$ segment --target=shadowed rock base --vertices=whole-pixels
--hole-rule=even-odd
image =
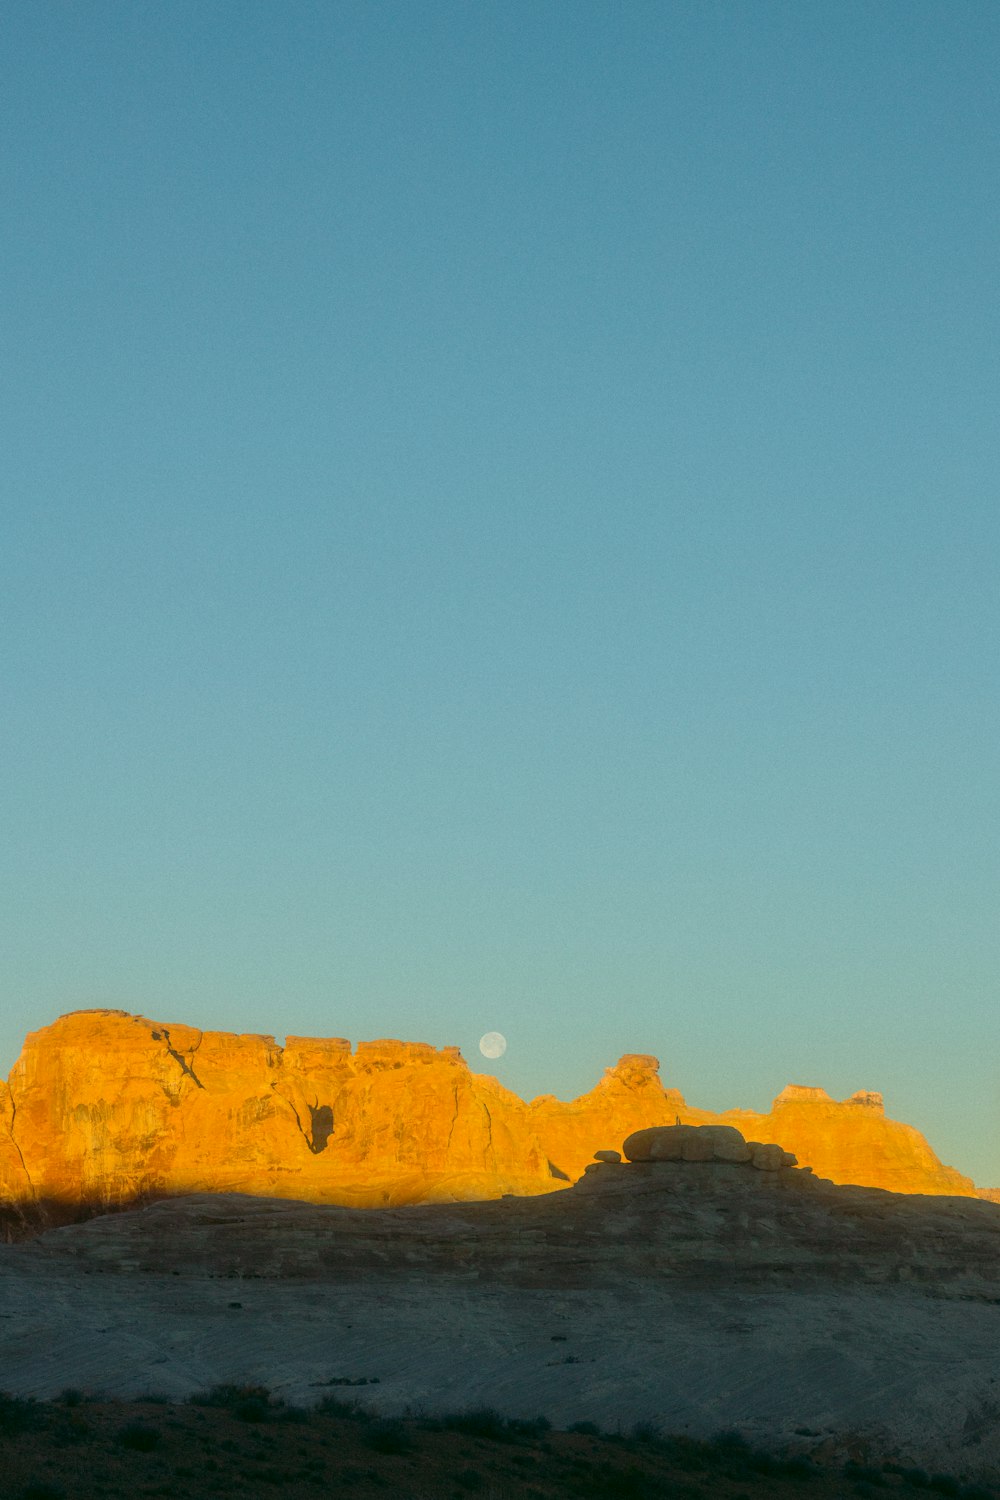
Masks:
[[[586,1419],[611,1429],[643,1421],[699,1437],[734,1427],[756,1444],[794,1444],[862,1459],[867,1452],[928,1468],[988,1478],[1000,1471],[1000,1206],[970,1199],[920,1198],[835,1186],[798,1169],[758,1170],[746,1162],[652,1161],[595,1164],[576,1187],[546,1196],[367,1212],[235,1195],[179,1198],[46,1233],[33,1241],[0,1248],[0,1361],[9,1390],[48,1397],[69,1386],[127,1397],[151,1388],[177,1398],[222,1382],[264,1384],[289,1401],[309,1402],[345,1384],[383,1412],[456,1410],[483,1403],[513,1415],[542,1413],[559,1426]]]

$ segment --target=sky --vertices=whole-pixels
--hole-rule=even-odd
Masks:
[[[428,0],[51,2],[6,9],[0,124],[0,1070],[11,1067],[26,1033],[73,1009],[104,1005],[210,1029],[451,1043],[521,1096],[582,1094],[622,1052],[650,1052],[694,1106],[764,1108],[787,1082],[884,1091],[887,1113],[921,1128],[946,1163],[1000,1186],[999,673],[1000,9],[990,0],[719,4],[714,0]],[[476,1049],[488,1029],[509,1040],[495,1063]]]

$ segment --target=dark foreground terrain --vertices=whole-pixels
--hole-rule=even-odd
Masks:
[[[886,1497],[955,1496],[962,1500],[997,1500],[994,1488],[890,1462],[824,1460],[815,1447],[815,1432],[801,1435],[814,1454],[765,1455],[729,1433],[707,1440],[662,1436],[652,1426],[604,1435],[587,1422],[568,1432],[551,1431],[544,1418],[516,1420],[485,1408],[438,1418],[383,1419],[332,1394],[313,1410],[283,1405],[261,1388],[229,1386],[175,1404],[154,1397],[131,1402],[92,1401],[71,1390],[49,1404],[0,1396],[0,1498],[6,1500],[112,1500],[116,1497],[242,1497],[391,1497],[395,1500],[544,1500],[562,1496],[612,1500],[824,1500],[852,1496]]]
[[[909,1197],[824,1183],[803,1172],[684,1162],[597,1165],[572,1189],[544,1197],[366,1212],[236,1195],[192,1195],[65,1227],[0,1249],[0,1388],[8,1392],[0,1461],[0,1500],[45,1500],[45,1483],[70,1500],[119,1495],[227,1495],[548,1496],[761,1496],[913,1493],[937,1474],[940,1494],[988,1494],[1000,1487],[1000,1205],[965,1199]],[[484,1408],[497,1415],[478,1425],[420,1421],[421,1414]],[[243,1392],[208,1404],[198,1393],[225,1387]],[[344,1397],[363,1401],[367,1419],[344,1412]],[[746,1446],[717,1444],[724,1431],[738,1433]],[[664,1447],[635,1436],[676,1434]],[[164,1404],[134,1403],[152,1390]],[[67,1387],[88,1397],[69,1405]]]

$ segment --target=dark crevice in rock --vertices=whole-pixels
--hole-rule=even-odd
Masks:
[[[315,1154],[322,1152],[326,1147],[330,1136],[334,1129],[333,1111],[330,1105],[321,1105],[317,1103],[309,1106],[312,1130],[311,1138],[308,1142],[310,1150]]]
[[[332,1107],[328,1104],[321,1105],[317,1102],[307,1105],[310,1116],[310,1131],[304,1128],[301,1117],[293,1101],[278,1091],[276,1083],[271,1084],[272,1089],[291,1109],[298,1129],[311,1153],[317,1155],[326,1149],[330,1137],[334,1131],[334,1119]]]
[[[456,1081],[453,1088],[453,1102],[454,1108],[449,1126],[448,1137],[446,1145],[446,1151],[450,1151],[453,1136],[457,1120],[459,1110],[458,1085]]]
[[[17,1107],[11,1090],[10,1094],[11,1106],[11,1115],[9,1131],[10,1138],[19,1159],[32,1196],[35,1197],[35,1190],[21,1149],[15,1137],[14,1130],[17,1112]]]
[[[568,1174],[562,1170],[549,1159],[547,1162],[549,1172],[551,1177],[568,1182],[572,1180]]]
[[[179,1065],[183,1073],[190,1077],[199,1088],[204,1089],[204,1085],[198,1077],[189,1061],[172,1045],[169,1031],[165,1028],[158,1030],[153,1030],[151,1034],[153,1040],[165,1042],[167,1052]]]

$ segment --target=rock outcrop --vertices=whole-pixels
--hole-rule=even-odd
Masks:
[[[697,1126],[677,1124],[673,1126],[647,1128],[631,1134],[623,1144],[624,1156],[632,1163],[659,1162],[705,1163],[718,1161],[747,1166],[764,1171],[774,1171],[797,1166],[797,1157],[776,1144],[747,1141],[735,1127],[724,1125]],[[606,1153],[598,1153],[599,1162]],[[589,1174],[595,1169],[589,1166],[586,1170]]]
[[[924,1137],[912,1126],[886,1118],[881,1093],[860,1090],[844,1101],[834,1101],[823,1089],[789,1086],[776,1098],[768,1115],[739,1110],[728,1111],[719,1118],[738,1127],[746,1136],[792,1149],[801,1163],[811,1166],[816,1174],[836,1182],[883,1188],[896,1192],[975,1196],[976,1188],[970,1178],[941,1163]]]
[[[880,1095],[863,1093],[838,1103],[820,1089],[788,1088],[765,1116],[737,1110],[718,1115],[688,1107],[680,1091],[662,1086],[655,1057],[628,1054],[588,1093],[566,1103],[545,1095],[527,1104],[488,1075],[472,1074],[457,1049],[386,1040],[351,1045],[344,1039],[287,1038],[284,1048],[267,1036],[208,1032],[111,1010],[73,1012],[28,1037],[6,1087],[0,1083],[0,1197],[9,1217],[27,1211],[47,1220],[179,1194],[236,1192],[361,1207],[537,1195],[577,1182],[597,1150],[617,1150],[625,1138],[653,1127],[730,1127],[686,1136],[714,1141],[708,1155],[748,1150],[757,1166],[756,1146],[788,1150],[824,1179],[903,1192],[976,1196],[973,1182],[939,1161],[919,1131],[885,1117]]]
[[[355,1051],[342,1039],[288,1038],[283,1048],[266,1036],[207,1032],[114,1011],[84,1011],[68,1015],[28,1037],[10,1078],[6,1154],[0,1157],[4,1198],[29,1197],[50,1208],[71,1204],[100,1208],[185,1192],[246,1192],[366,1207],[435,1199],[474,1199],[546,1191],[555,1183],[543,1151],[523,1131],[524,1104],[490,1077],[472,1075],[456,1049],[390,1041],[361,1042]]]

